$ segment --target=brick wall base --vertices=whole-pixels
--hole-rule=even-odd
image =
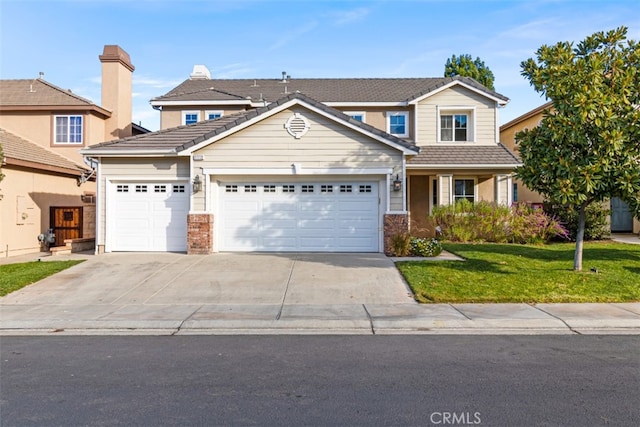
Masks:
[[[393,256],[392,236],[402,233],[407,233],[409,230],[409,222],[407,214],[384,214],[384,253],[389,256]]]
[[[187,254],[192,255],[202,255],[211,254],[213,251],[213,236],[214,216],[211,214],[188,214],[187,223]]]

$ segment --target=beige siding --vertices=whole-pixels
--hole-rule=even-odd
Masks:
[[[194,162],[194,174],[199,172],[201,166],[208,169],[222,168],[259,169],[267,168],[290,170],[293,163],[301,164],[303,169],[320,168],[352,168],[356,169],[377,168],[394,168],[400,171],[402,160],[402,153],[379,142],[338,124],[334,121],[300,107],[283,111],[235,134],[201,149],[196,154],[204,154],[204,161]],[[310,123],[310,130],[299,139],[293,138],[283,126],[294,112],[301,113]],[[389,191],[391,202],[391,210],[402,210],[402,192]],[[194,199],[194,208],[204,208],[203,194],[199,193]]]
[[[498,130],[496,124],[497,111],[496,102],[465,88],[454,86],[424,99],[416,106],[417,136],[416,144],[421,145],[438,143],[439,138],[437,134],[438,124],[438,108],[454,106],[475,107],[475,114],[473,118],[473,123],[469,123],[471,133],[475,129],[473,136],[474,142],[480,144],[496,144]]]

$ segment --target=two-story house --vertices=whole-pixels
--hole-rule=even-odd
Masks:
[[[541,123],[545,111],[553,109],[553,103],[550,101],[506,123],[500,127],[500,132],[501,140],[508,148],[514,152],[518,153],[518,147],[515,136],[520,131],[537,127]],[[608,203],[610,211],[610,229],[612,233],[627,233],[632,232],[636,234],[640,233],[640,220],[634,218],[629,206],[623,200],[613,197]],[[514,179],[513,187],[516,201],[520,201],[535,205],[544,203],[544,199],[542,195],[526,187],[519,180]]]
[[[190,253],[208,253],[214,251],[292,251],[383,252],[393,232],[421,228],[434,205],[450,204],[458,200],[512,202],[511,172],[520,160],[499,142],[498,113],[509,99],[468,78],[418,78],[294,79],[284,73],[281,79],[212,80],[206,67],[196,66],[190,78],[166,94],[153,99],[150,104],[160,111],[162,130],[148,135],[111,141],[82,151],[99,163],[99,199],[97,243],[99,251],[186,251]]]
[[[134,68],[127,53],[118,46],[108,45],[99,57],[102,67],[102,106],[98,105],[67,90],[58,87],[40,77],[31,79],[0,80],[0,144],[3,148],[2,171],[5,177],[0,184],[0,257],[40,251],[41,245],[37,236],[51,227],[54,231],[56,239],[50,246],[62,246],[65,239],[90,238],[95,237],[95,203],[96,195],[95,174],[92,165],[84,162],[80,149],[109,139],[125,137],[145,130],[131,124],[131,81]]]

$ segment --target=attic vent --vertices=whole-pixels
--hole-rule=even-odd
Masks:
[[[309,131],[310,125],[306,118],[299,113],[294,113],[286,122],[284,126],[288,133],[298,140],[300,138]]]

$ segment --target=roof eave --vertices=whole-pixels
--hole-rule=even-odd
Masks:
[[[408,163],[406,167],[409,169],[473,169],[507,169],[516,168],[522,166],[522,163],[504,164],[412,164]]]

